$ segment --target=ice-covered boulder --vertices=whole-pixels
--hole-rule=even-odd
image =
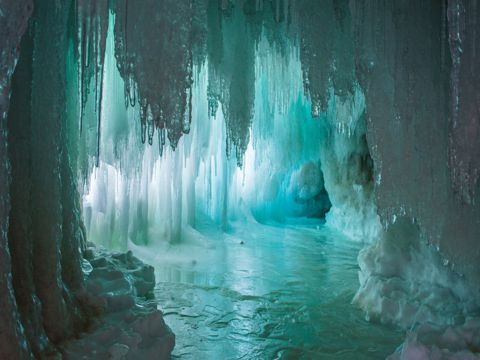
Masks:
[[[85,253],[84,268],[86,279],[86,291],[82,295],[83,301],[90,315],[90,326],[79,335],[77,339],[70,340],[60,345],[60,350],[67,359],[103,359],[107,358],[116,359],[169,359],[175,343],[175,336],[164,322],[162,312],[157,308],[157,304],[153,298],[153,289],[155,285],[154,268],[143,263],[130,252],[122,253],[110,253],[99,248],[91,247]]]

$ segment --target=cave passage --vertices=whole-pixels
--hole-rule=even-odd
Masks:
[[[356,258],[361,246],[316,220],[299,220],[282,225],[238,224],[228,233],[219,232],[208,224],[200,224],[198,244],[187,244],[165,248],[155,254],[144,249],[137,249],[138,255],[156,267],[157,286],[154,293],[165,315],[165,319],[176,335],[176,347],[172,356],[179,359],[220,358],[237,359],[241,358],[298,359],[309,358],[342,359],[381,359],[391,354],[404,336],[403,332],[392,326],[368,321],[363,312],[351,303],[358,288],[357,281],[358,264]]]
[[[358,252],[379,226],[372,197],[373,185],[373,165],[365,135],[364,99],[360,89],[347,99],[333,98],[318,119],[311,114],[312,106],[303,86],[299,49],[293,45],[280,51],[262,36],[254,53],[253,114],[247,144],[240,163],[235,153],[229,156],[225,115],[217,101],[208,97],[212,68],[207,65],[194,67],[191,108],[193,120],[188,133],[180,138],[174,149],[162,147],[160,138],[153,137],[150,144],[142,126],[138,126],[138,106],[124,106],[124,82],[117,68],[112,29],[107,36],[103,91],[99,166],[91,169],[83,199],[83,209],[88,238],[109,249],[130,250],[143,261],[155,267],[156,279],[155,296],[168,324],[176,336],[176,347],[172,356],[184,359],[293,358],[328,357],[338,359],[384,357],[393,352],[403,335],[397,327],[367,321],[361,310],[351,304],[358,287]],[[95,123],[96,119],[86,114],[84,124]]]
[[[0,0],[0,359],[318,359],[477,359],[480,353],[480,135],[480,24],[478,0],[417,1],[267,0]]]

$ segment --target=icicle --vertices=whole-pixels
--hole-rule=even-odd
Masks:
[[[162,157],[163,155],[163,146],[160,141],[161,137],[161,134],[159,130],[158,135],[158,140],[159,152],[159,156]]]
[[[124,27],[125,35],[124,33],[125,44],[124,48],[125,54],[125,59],[127,58],[128,48],[128,0],[125,0],[125,10],[124,23]]]
[[[99,167],[100,157],[101,131],[102,109],[103,96],[104,76],[105,78],[104,69],[105,69],[104,65],[106,50],[106,41],[108,30],[108,7],[102,7],[107,3],[101,3],[95,2],[94,13],[95,28],[94,37],[94,46],[95,68],[94,67],[95,75],[95,101],[97,117],[97,153],[96,166]]]
[[[179,140],[176,136],[174,137],[170,131],[169,133],[169,141],[170,147],[171,147],[173,151],[175,151],[178,145],[178,140]]]
[[[165,129],[163,126],[158,132],[158,136],[159,154],[161,158],[163,155],[163,151],[165,143]]]
[[[94,18],[94,24],[95,28],[94,35],[94,46],[95,68],[95,104],[97,104],[96,110],[97,108],[98,110],[98,103],[99,94],[98,83],[99,63],[100,63],[99,59],[100,53],[99,49],[100,35],[99,15],[97,13],[96,8],[95,6],[94,13],[95,13]]]
[[[96,164],[97,168],[99,166],[100,156],[101,130],[101,125],[102,109],[103,91],[104,73],[104,69],[102,64],[101,71],[101,77],[99,93],[99,101],[97,110],[98,114],[97,125],[97,155]]]
[[[83,120],[85,113],[85,109],[87,100],[88,88],[88,70],[90,50],[90,38],[89,34],[90,24],[90,20],[87,14],[85,14],[86,9],[83,9],[82,32],[82,40],[81,47],[82,45],[81,56],[81,70],[80,68],[81,76],[81,111],[80,130],[80,134],[82,133],[83,125]]]
[[[130,91],[128,86],[128,82],[126,81],[125,80],[124,87],[124,94],[125,104],[125,108],[128,109],[129,105],[129,95]]]
[[[150,146],[153,144],[153,139],[155,128],[155,126],[153,122],[149,122],[148,125],[148,142]]]
[[[280,0],[275,0],[275,20],[278,24],[281,20],[280,5]]]
[[[129,100],[131,107],[135,107],[136,101],[136,88],[134,79],[132,74],[131,73],[128,82],[129,80],[129,95],[128,93]]]
[[[322,107],[319,103],[312,101],[311,108],[311,114],[312,118],[319,118],[321,115],[322,111]]]
[[[187,135],[190,131],[190,127],[192,119],[192,89],[188,87],[187,92],[187,97],[186,110],[184,115],[183,128],[183,133]]]
[[[161,144],[163,147],[166,143],[166,132],[165,127],[162,127],[160,132],[161,138]]]
[[[90,3],[86,2],[77,2],[76,7],[77,24],[78,26],[77,30],[78,42],[78,65],[79,97],[79,133],[82,134],[83,130],[83,125],[85,114],[87,99],[89,91],[89,83],[91,72],[89,69],[91,38],[90,40],[91,18]]]
[[[83,124],[84,106],[84,99],[83,95],[84,91],[83,86],[83,78],[85,46],[85,26],[83,16],[80,19],[80,11],[78,2],[76,2],[75,7],[76,14],[77,32],[77,50],[78,56],[77,60],[78,72],[78,81],[79,91],[78,95],[79,99],[79,130],[80,136],[82,133]]]
[[[211,95],[209,95],[208,100],[208,113],[211,118],[215,118],[218,108],[218,101],[216,97]]]
[[[243,167],[243,162],[244,154],[243,150],[236,147],[236,153],[237,165],[241,170]]]
[[[152,106],[148,105],[147,113],[147,117],[148,135],[148,141],[149,145],[152,145],[153,143],[153,139],[155,128],[155,124],[151,107]]]
[[[145,122],[142,122],[141,125],[141,139],[143,145],[146,141],[146,133],[147,127]]]
[[[146,127],[147,117],[147,105],[143,104],[141,104],[140,116],[141,126],[141,141],[143,145],[146,141],[146,133],[147,125]]]
[[[231,144],[229,136],[227,134],[226,139],[226,155],[227,159],[230,159],[231,155]]]
[[[85,23],[85,29],[84,34],[86,35],[85,40],[85,58],[84,67],[87,68],[89,67],[89,63],[90,59],[89,55],[90,53],[90,42],[91,40],[89,34],[90,36],[91,21],[90,17],[86,14]]]

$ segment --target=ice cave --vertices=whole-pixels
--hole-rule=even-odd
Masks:
[[[480,360],[480,0],[0,0],[0,360],[47,359],[311,359]]]

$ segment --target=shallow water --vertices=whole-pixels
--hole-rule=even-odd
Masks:
[[[352,242],[320,223],[310,222],[301,224],[279,225],[260,225],[255,223],[237,226],[224,233],[208,225],[198,226],[199,231],[189,230],[190,243],[167,247],[153,251],[138,250],[140,256],[156,266],[157,280],[156,296],[165,315],[165,319],[176,335],[176,347],[173,354],[173,359],[382,359],[393,352],[405,335],[391,327],[366,321],[363,313],[350,303],[358,286],[357,273],[358,267],[356,258],[361,245]]]

